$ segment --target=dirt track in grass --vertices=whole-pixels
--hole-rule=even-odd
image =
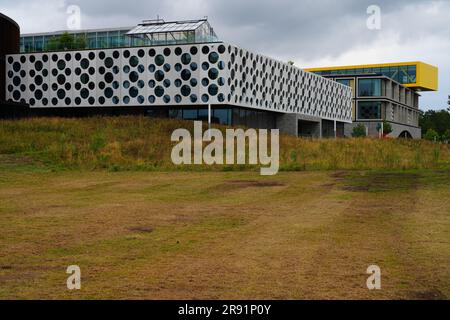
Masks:
[[[448,173],[432,171],[397,173],[331,172],[283,173],[271,178],[263,178],[254,173],[201,173],[77,172],[41,173],[1,171],[0,179],[0,299],[76,299],[315,299],[448,299],[450,290],[450,179]],[[70,265],[80,265],[82,272],[82,291],[68,291],[66,287],[66,268]],[[382,269],[382,291],[368,291],[366,268],[374,263]]]

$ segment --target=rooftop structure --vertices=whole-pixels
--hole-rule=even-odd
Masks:
[[[51,49],[50,42],[57,37],[67,32],[77,38],[83,38],[86,42],[86,49],[90,50],[95,49],[103,49],[129,47],[137,47],[157,45],[205,43],[212,42],[217,42],[218,38],[213,29],[206,18],[199,20],[193,20],[166,22],[161,19],[144,21],[136,27],[128,27],[97,29],[75,30],[68,30],[52,32],[29,34],[22,34],[20,40],[20,49],[21,53],[31,53],[52,51]]]
[[[342,66],[332,67],[310,68],[305,70],[324,76],[352,75],[369,74],[381,74],[405,86],[413,89],[417,91],[438,91],[438,68],[434,66],[421,62],[401,62],[399,63],[371,64],[367,65]]]

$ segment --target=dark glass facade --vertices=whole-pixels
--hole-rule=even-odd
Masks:
[[[377,97],[381,96],[381,79],[359,79],[358,82],[358,96],[361,97]]]
[[[382,103],[378,101],[359,101],[358,104],[358,120],[378,120],[382,119],[382,110],[381,112]]]
[[[211,121],[212,123],[230,126],[240,126],[256,128],[276,129],[276,115],[272,112],[253,110],[241,108],[212,108]],[[171,108],[168,113],[168,117],[177,119],[190,120],[208,121],[208,108]]]
[[[385,67],[363,68],[354,68],[334,70],[313,71],[313,73],[324,76],[343,75],[375,74],[381,74],[386,76],[401,84],[415,84],[417,81],[417,65],[408,65],[406,66],[395,66]]]

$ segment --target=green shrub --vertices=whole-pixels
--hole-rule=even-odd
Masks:
[[[432,141],[436,141],[440,139],[439,135],[435,130],[431,129],[429,129],[426,133],[424,137],[425,140]]]
[[[366,127],[362,124],[358,124],[357,126],[353,128],[352,135],[352,137],[358,138],[362,137],[366,137],[367,136]]]

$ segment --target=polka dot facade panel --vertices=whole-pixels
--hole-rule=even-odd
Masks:
[[[34,107],[101,107],[148,106],[231,105],[283,113],[295,113],[345,121],[351,121],[351,107],[352,93],[350,88],[281,62],[225,43],[142,47],[39,54],[13,55],[7,57],[7,97],[14,101],[24,100]]]

